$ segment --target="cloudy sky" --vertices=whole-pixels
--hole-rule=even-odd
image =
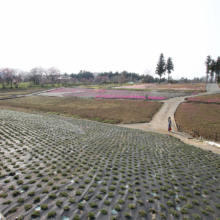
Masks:
[[[205,67],[204,62],[207,55],[211,55],[215,60],[220,54],[220,0],[214,0],[144,0],[58,0],[0,0],[0,67],[9,67],[22,69],[28,71],[34,67],[41,66],[46,68],[57,67],[64,73],[77,73],[81,70],[89,70],[93,72],[110,71],[130,71],[143,74],[146,69],[150,70],[153,75],[160,55],[162,52],[166,60],[169,56],[173,59],[174,67],[173,78],[187,77],[191,78],[205,76]]]

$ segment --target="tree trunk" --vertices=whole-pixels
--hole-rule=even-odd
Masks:
[[[159,85],[161,82],[161,74],[160,76]]]

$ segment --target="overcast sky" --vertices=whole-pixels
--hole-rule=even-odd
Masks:
[[[64,73],[77,73],[81,70],[88,70],[93,72],[110,71],[130,71],[143,74],[146,69],[152,70],[153,75],[160,55],[164,53],[165,61],[169,57],[173,58],[174,67],[173,78],[187,77],[189,78],[205,76],[205,67],[204,62],[207,55],[211,55],[215,60],[220,54],[220,0],[147,0],[143,1],[139,0],[44,0],[0,0],[0,67],[18,68],[28,71],[34,67],[41,66],[46,68],[57,67]]]

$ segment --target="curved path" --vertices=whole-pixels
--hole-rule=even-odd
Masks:
[[[206,87],[207,92],[197,95],[187,96],[183,97],[179,97],[163,101],[161,101],[165,103],[164,104],[160,110],[155,115],[152,120],[148,123],[125,124],[119,124],[118,126],[130,128],[143,130],[147,131],[151,131],[159,133],[171,135],[179,139],[188,144],[195,145],[193,146],[199,147],[205,150],[211,150],[212,152],[220,154],[220,148],[210,145],[202,141],[195,140],[193,139],[188,139],[192,137],[188,134],[182,132],[178,132],[175,122],[174,118],[174,114],[176,110],[180,103],[186,101],[183,99],[190,97],[205,95],[220,93],[220,90],[217,84],[207,84]],[[172,132],[168,132],[168,117],[171,117],[172,123]]]

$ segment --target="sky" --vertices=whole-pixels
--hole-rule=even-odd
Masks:
[[[0,68],[7,67],[16,68],[28,71],[32,68],[40,66],[45,68],[56,67],[60,69],[62,73],[78,73],[81,69],[93,72],[116,71],[127,71],[142,74],[151,70],[151,74],[154,75],[159,56],[163,53],[166,61],[171,56],[174,66],[174,71],[170,74],[174,79],[201,77],[205,75],[205,64],[206,56],[210,55],[215,61],[220,54],[220,0],[187,0],[181,1],[171,0],[79,0],[4,0],[0,0]]]

